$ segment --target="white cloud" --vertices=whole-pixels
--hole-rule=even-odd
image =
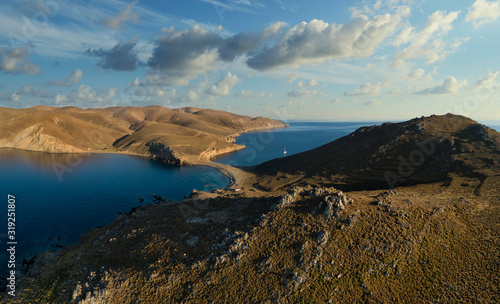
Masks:
[[[315,87],[319,86],[318,82],[314,79],[311,79],[306,85],[309,87]]]
[[[21,88],[14,91],[13,92],[5,91],[0,92],[0,100],[3,101],[11,101],[16,102],[20,100],[24,96],[36,97],[41,98],[46,100],[47,99],[55,97],[44,88],[37,89],[33,88],[33,85],[25,85],[21,87]]]
[[[140,87],[136,90],[135,90],[133,94],[138,97],[145,97],[145,101],[148,101],[153,99],[154,97],[155,99],[162,98],[172,98],[176,95],[176,91],[175,89],[171,89],[159,87],[154,87],[148,86],[150,87]]]
[[[63,86],[71,86],[78,83],[82,79],[83,75],[83,72],[79,69],[77,69],[70,74],[65,76],[61,79],[56,81],[50,81],[49,83],[50,85]]]
[[[261,91],[257,96],[257,97],[262,98],[270,98],[274,96],[274,93],[266,93],[265,91]]]
[[[352,92],[345,92],[344,95],[347,96],[353,96],[374,95],[378,95],[381,93],[381,89],[382,83],[380,82],[374,84],[367,82],[369,83],[363,84],[363,85]]]
[[[14,93],[13,91],[11,94],[11,92],[4,90],[2,91],[0,91],[0,101],[5,101],[14,102],[19,101],[20,97],[19,95]]]
[[[287,80],[288,78],[287,83],[289,84],[293,83],[298,77],[299,75],[296,73],[291,73],[287,75]]]
[[[400,89],[396,89],[391,91],[387,94],[393,96],[400,95],[404,92]]]
[[[432,76],[429,74],[425,75],[425,71],[426,70],[419,68],[415,70],[413,70],[407,74],[407,77],[411,80],[419,80],[423,79],[428,80],[432,80]]]
[[[470,88],[471,90],[484,89],[482,88],[491,89],[499,89],[500,85],[498,81],[497,82],[497,77],[500,73],[500,71],[495,72],[497,73],[489,73],[483,78],[472,84],[471,84]]]
[[[387,14],[369,18],[363,15],[356,18],[349,24],[345,25],[341,24],[329,23],[315,19],[308,22],[303,22],[287,29],[276,42],[263,48],[248,59],[247,63],[249,67],[259,70],[266,70],[288,66],[295,67],[306,64],[318,64],[330,59],[346,59],[350,57],[366,57],[372,54],[377,46],[396,30],[403,16],[409,15],[409,9],[405,8],[393,15]]]
[[[136,79],[134,81],[130,81],[127,85],[127,88],[134,87],[139,87],[143,85],[143,83],[137,76]]]
[[[10,100],[15,102],[20,100],[21,96],[18,94],[14,92],[14,94],[13,92],[10,96]]]
[[[221,18],[223,17],[223,13],[226,11],[238,11],[242,12],[251,13],[254,11],[250,9],[250,7],[259,6],[255,1],[239,0],[226,1],[208,0],[199,0],[213,5],[219,10],[216,10]]]
[[[32,45],[36,51],[37,55],[46,55],[56,57],[72,58],[82,56],[82,43],[91,46],[99,46],[112,47],[116,42],[113,36],[105,31],[100,31],[96,30],[92,27],[86,28],[80,26],[76,23],[70,23],[63,26],[52,22],[48,22],[41,27],[35,27],[31,22],[31,27],[27,31],[23,23],[23,16],[16,12],[11,12],[0,10],[0,20],[2,20],[2,25],[0,28],[0,37],[7,37],[10,41],[11,45],[17,46]],[[67,7],[68,10],[73,11],[74,7]],[[84,21],[88,24],[88,19]],[[25,34],[26,30],[29,34]]]
[[[90,86],[81,84],[77,89],[73,89],[70,93],[66,94],[61,94],[54,97],[55,103],[59,105],[70,105],[93,106],[105,106],[115,100],[116,94],[116,89],[114,88],[94,90],[92,91]]]
[[[273,96],[273,94],[271,93],[267,93],[264,91],[259,92],[261,93],[256,94],[254,91],[250,90],[243,90],[239,92],[234,94],[235,97],[240,98],[269,98]]]
[[[379,100],[370,100],[366,102],[362,105],[367,106],[379,107],[382,106],[383,102]]]
[[[411,26],[408,26],[400,32],[397,37],[393,39],[392,44],[393,45],[397,47],[409,43],[414,35],[414,32],[415,28]]]
[[[24,46],[19,48],[14,48],[7,51],[1,48],[0,49],[0,71],[4,71],[10,73],[25,73],[34,75],[40,73],[39,67],[35,64],[27,60],[28,54],[28,50]]]
[[[325,95],[317,90],[311,90],[301,89],[299,90],[290,90],[287,92],[287,96],[293,98],[304,98],[318,96],[323,96]]]
[[[40,69],[39,66],[32,62],[29,62],[29,61],[24,64],[23,69],[25,73],[33,75],[38,74],[40,73]]]
[[[439,85],[429,88],[415,92],[414,94],[423,95],[432,95],[445,94],[454,93],[458,91],[459,89],[467,84],[467,80],[459,81],[457,80],[453,77],[448,77],[439,84]]]
[[[137,23],[139,22],[139,18],[137,14],[132,11],[133,6],[139,1],[137,0],[128,5],[126,9],[117,14],[116,16],[112,17],[106,17],[102,19],[101,20],[102,23],[109,28],[113,29],[117,29],[121,27],[126,23],[128,22]]]
[[[406,6],[411,4],[412,0],[378,0],[370,2],[364,1],[360,3],[364,5],[350,7],[349,10],[352,17],[357,17],[361,15],[373,15],[382,13],[387,12],[391,12],[396,11],[402,6]]]
[[[497,20],[500,16],[500,1],[496,1],[476,0],[472,5],[472,6],[468,8],[468,13],[466,16],[466,21],[473,22],[475,28],[481,25],[487,23],[492,23]]]
[[[395,68],[401,68],[407,65],[405,61],[410,59],[425,58],[427,64],[435,62],[444,58],[448,55],[453,52],[462,44],[468,40],[468,38],[458,38],[450,42],[446,42],[440,37],[446,34],[453,28],[452,24],[457,18],[460,11],[456,11],[448,13],[445,11],[437,11],[428,17],[425,28],[417,32],[413,27],[406,27],[393,41],[393,45],[398,46],[409,44],[407,47],[397,53],[394,57],[392,67]]]
[[[334,99],[329,102],[335,104],[342,102],[341,101],[341,100],[337,98]]]
[[[218,96],[225,96],[230,95],[231,91],[231,89],[242,81],[237,75],[233,75],[231,72],[227,72],[225,76],[216,84],[211,86],[210,87],[207,91],[208,94]]]
[[[250,90],[243,90],[239,92],[234,94],[235,97],[242,98],[251,98],[255,97],[255,95],[254,91]]]

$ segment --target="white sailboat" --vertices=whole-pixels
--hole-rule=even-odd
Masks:
[[[286,155],[287,153],[286,148],[284,148],[284,150],[283,154]]]

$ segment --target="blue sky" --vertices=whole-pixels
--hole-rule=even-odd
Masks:
[[[347,121],[402,120],[424,115],[451,113],[465,115],[480,121],[500,121],[500,1],[433,1],[383,0],[352,2],[345,1],[223,0],[151,1],[125,1],[113,0],[91,1],[46,0],[40,1],[7,1],[0,3],[0,106],[18,108],[40,105],[90,107],[129,105],[142,106],[155,104],[171,107],[193,106],[220,109],[253,116],[265,116],[285,120],[297,119]]]

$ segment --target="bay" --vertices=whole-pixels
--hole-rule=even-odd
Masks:
[[[279,158],[313,149],[328,143],[348,134],[363,126],[367,126],[381,123],[365,122],[309,122],[296,121],[292,122],[287,122],[290,126],[286,128],[257,132],[245,133],[236,138],[236,143],[246,145],[245,149],[226,155],[218,157],[215,161],[217,162],[234,166],[253,166],[275,158]]]
[[[207,191],[226,187],[230,181],[215,169],[207,167],[173,166],[147,158],[117,154],[54,154],[8,149],[0,149],[0,193],[3,201],[0,238],[5,246],[7,238],[7,195],[14,195],[16,202],[16,260],[19,262],[39,252],[76,243],[82,234],[92,228],[109,223],[121,212],[126,213],[133,207],[140,205],[140,199],[144,199],[143,204],[153,203],[153,193],[176,202],[189,194],[193,189]],[[7,265],[7,256],[4,249],[0,258],[0,265]]]

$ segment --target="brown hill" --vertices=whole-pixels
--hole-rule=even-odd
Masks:
[[[176,203],[163,203],[135,208],[128,215],[122,215],[109,225],[91,230],[75,245],[58,252],[44,252],[25,264],[29,268],[26,277],[21,277],[15,298],[3,292],[0,298],[9,303],[255,303],[499,303],[499,215],[500,197],[498,193],[500,177],[489,178],[482,188],[483,195],[475,196],[473,187],[463,186],[464,182],[476,184],[478,179],[459,177],[448,184],[438,183],[400,187],[394,191],[357,191],[344,193],[333,188],[307,186],[294,188],[287,194],[280,196],[271,193],[261,197],[251,197],[248,190],[209,198],[195,197]]]
[[[401,123],[387,123],[377,126],[363,127],[346,136],[318,148],[295,155],[269,161],[247,170],[257,174],[257,178],[248,181],[261,188],[272,189],[304,183],[320,184],[332,186],[347,190],[392,188],[399,185],[408,185],[447,180],[452,172],[465,176],[485,177],[500,174],[500,133],[463,116],[448,114],[446,115],[417,118]]]
[[[281,128],[287,126],[284,123],[266,118],[253,118],[222,111],[190,107],[186,108],[172,109],[159,106],[139,107],[117,107],[97,109],[82,109],[74,107],[57,108],[45,106],[39,106],[25,109],[0,108],[0,148],[4,147],[47,152],[120,152],[161,158],[174,163],[184,163],[201,159],[208,159],[214,156],[241,149],[245,146],[234,144],[234,137],[243,132],[261,129]]]

